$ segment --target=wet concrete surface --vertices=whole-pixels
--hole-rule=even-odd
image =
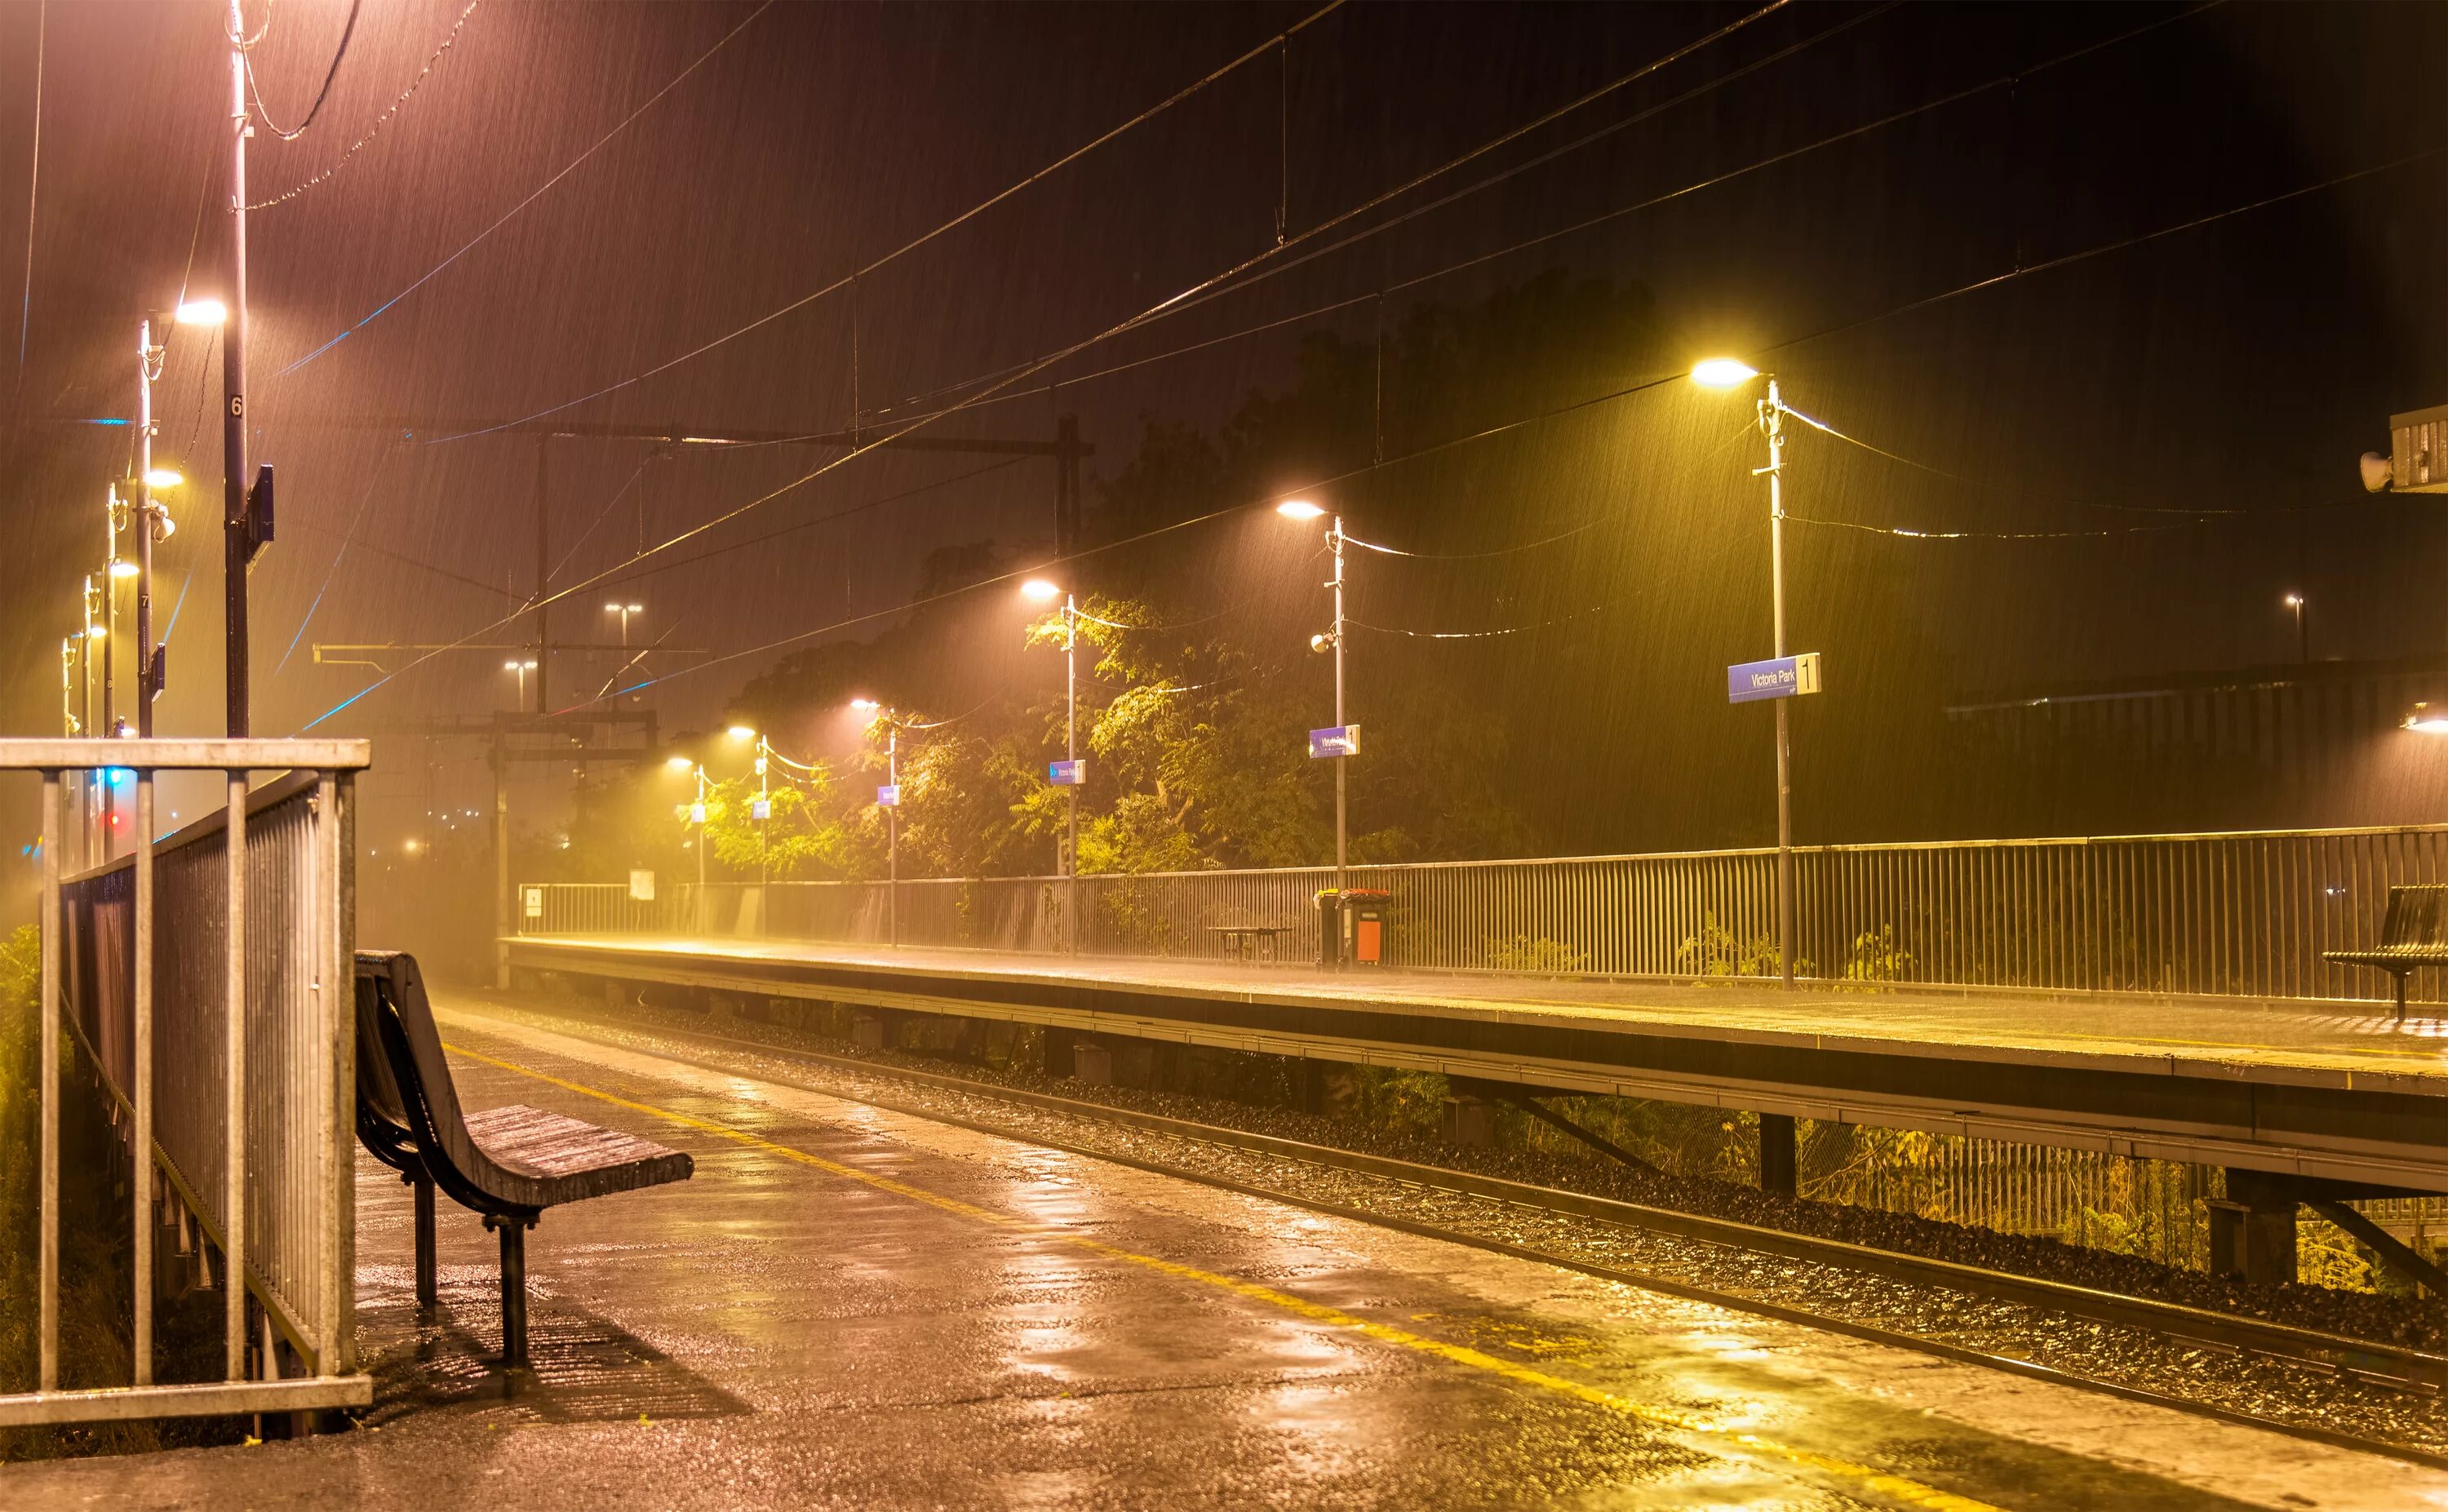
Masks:
[[[1327,1005],[1401,1006],[1430,1014],[1542,1021],[1755,1043],[1786,1043],[1942,1058],[2132,1069],[2191,1068],[2240,1080],[2352,1085],[2448,1096],[2448,1022],[2436,1005],[2414,1005],[2399,1024],[2388,1003],[1907,987],[1876,992],[1806,986],[1789,992],[1766,980],[1699,984],[1378,970],[1321,973],[1313,966],[1191,959],[1067,957],[1017,951],[880,947],[748,938],[604,934],[520,936],[513,946],[565,952],[641,952],[673,960],[840,963],[922,977],[958,975],[1138,986],[1160,992]]]
[[[466,1102],[547,1107],[689,1149],[698,1165],[692,1182],[554,1210],[530,1237],[534,1376],[513,1381],[487,1362],[499,1338],[490,1234],[446,1204],[442,1315],[420,1321],[410,1292],[408,1193],[371,1161],[360,1166],[360,1337],[378,1400],[360,1430],[295,1443],[0,1468],[0,1506],[1102,1507],[2448,1507],[2448,1474],[1905,1353],[787,1087],[462,1010],[446,1028]]]

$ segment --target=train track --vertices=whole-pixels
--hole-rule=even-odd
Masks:
[[[2448,1386],[2448,1355],[1832,1239],[1234,1129],[848,1055],[660,1024],[645,1024],[560,1008],[516,1010],[564,1024],[614,1030],[837,1069],[866,1080],[905,1082],[1267,1158],[1470,1196],[1539,1214],[1581,1218],[2030,1308],[2157,1335],[2180,1346],[2279,1362],[2370,1387],[2435,1401]],[[2043,1363],[1477,1234],[1115,1151],[834,1085],[807,1088],[914,1118],[1042,1146],[1372,1225],[1559,1267],[1602,1279],[2000,1371],[2339,1446],[2448,1469],[2448,1453],[2255,1413],[2055,1368]],[[672,1055],[674,1060],[728,1075],[738,1068]]]

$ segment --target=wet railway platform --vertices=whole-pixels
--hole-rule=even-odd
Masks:
[[[508,965],[630,991],[641,985],[1003,1020],[1081,1033],[1399,1066],[1573,1092],[1644,1098],[2255,1170],[2365,1190],[2448,1192],[2448,1024],[2419,1008],[2400,1025],[2383,1004],[2040,992],[2009,989],[1781,990],[1772,983],[1690,984],[1316,968],[1209,960],[1078,958],[1000,951],[850,946],[766,940],[607,934],[519,936],[507,942]]]
[[[545,1106],[688,1149],[698,1168],[691,1182],[554,1210],[531,1238],[533,1376],[508,1379],[485,1361],[498,1337],[490,1241],[470,1215],[446,1209],[442,1314],[420,1320],[412,1306],[407,1191],[367,1162],[360,1182],[360,1335],[378,1402],[359,1431],[289,1443],[0,1468],[0,1505],[37,1507],[1082,1507],[2405,1508],[2448,1506],[2448,1473],[1880,1347],[940,1123],[655,1054],[649,1038],[607,1045],[445,997],[439,1005],[467,1102]]]

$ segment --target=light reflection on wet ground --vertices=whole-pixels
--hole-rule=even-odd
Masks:
[[[692,1183],[556,1210],[529,1240],[540,1380],[520,1399],[491,1392],[481,1356],[496,1337],[488,1236],[455,1209],[445,1217],[446,1316],[421,1323],[405,1304],[406,1192],[370,1173],[361,1187],[366,1345],[384,1385],[377,1430],[294,1445],[0,1471],[0,1503],[33,1505],[148,1491],[162,1504],[417,1507],[507,1500],[560,1505],[785,1506],[1847,1507],[1896,1503],[1872,1487],[1703,1434],[1678,1432],[1213,1285],[1092,1254],[1076,1237],[1290,1295],[1367,1324],[1766,1440],[1855,1461],[2008,1507],[2448,1506],[2447,1476],[1906,1355],[1515,1260],[844,1102],[745,1074],[702,1072],[531,1030],[458,1021],[453,1042],[1008,1217],[1003,1227],[471,1062],[459,1072],[470,1106],[521,1101],[648,1134],[698,1158]]]

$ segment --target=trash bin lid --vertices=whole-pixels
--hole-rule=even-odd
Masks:
[[[1341,896],[1348,901],[1373,902],[1389,901],[1392,895],[1389,890],[1366,889],[1347,889],[1342,891]]]

